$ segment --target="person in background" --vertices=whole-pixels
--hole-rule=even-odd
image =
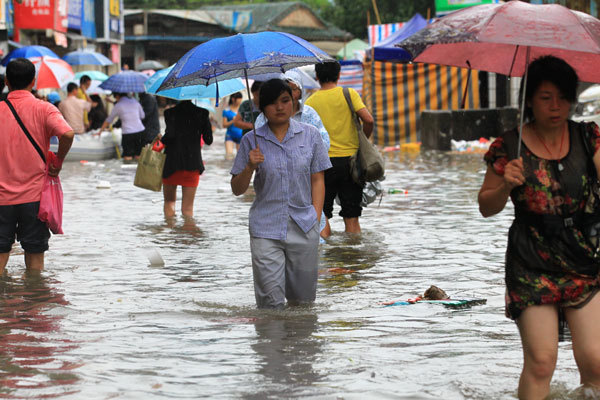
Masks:
[[[144,112],[139,102],[133,98],[129,97],[124,93],[113,93],[116,103],[111,112],[100,128],[100,132],[106,130],[111,123],[118,117],[121,121],[122,137],[123,159],[126,161],[139,158],[141,152],[143,136],[145,131],[142,120],[145,116]]]
[[[147,93],[140,93],[139,95],[140,103],[144,112],[145,117],[142,121],[145,128],[145,134],[142,145],[151,143],[157,136],[160,132],[160,127],[158,105],[157,101],[154,95]]]
[[[91,78],[87,75],[81,75],[80,80],[79,87],[77,93],[77,98],[84,100],[90,103],[92,102],[87,92],[87,91],[91,85]],[[89,124],[88,113],[86,110],[84,113],[84,122],[86,132],[89,128]]]
[[[315,301],[318,271],[319,224],[325,191],[323,171],[331,167],[323,141],[316,128],[292,119],[293,108],[292,91],[285,81],[278,79],[266,81],[260,90],[259,105],[266,118],[267,123],[243,137],[231,171],[231,187],[234,195],[239,196],[247,191],[252,177],[256,171],[253,185],[256,195],[249,214],[250,242],[256,303],[259,308],[284,308],[286,299],[290,305],[305,304]]]
[[[7,96],[7,93],[4,93],[5,83],[5,76],[1,74],[0,75],[0,101],[3,100],[5,100]]]
[[[315,72],[321,88],[307,99],[306,104],[314,108],[320,116],[323,123],[329,135],[331,145],[329,149],[329,155],[333,167],[325,173],[326,197],[325,195],[324,211],[328,220],[332,218],[334,200],[338,195],[341,205],[341,210],[339,214],[344,220],[345,232],[352,233],[360,233],[361,229],[359,221],[362,211],[361,203],[363,187],[352,180],[350,166],[350,157],[356,153],[359,147],[358,135],[350,109],[343,93],[343,88],[337,85],[341,68],[337,61],[315,64]],[[370,137],[374,124],[373,118],[365,106],[357,92],[350,88],[349,93],[354,108],[363,125],[363,130],[366,136]],[[332,233],[328,222],[322,233],[322,237],[327,237]]]
[[[56,107],[58,107],[61,101],[61,99],[60,95],[56,92],[52,92],[47,95],[47,101],[54,105]]]
[[[164,216],[171,219],[176,213],[175,208],[178,185],[182,187],[182,213],[184,217],[189,218],[193,217],[193,209],[195,196],[200,176],[205,170],[201,154],[201,139],[208,145],[213,143],[212,127],[209,118],[209,112],[203,108],[196,107],[191,101],[187,100],[165,110],[164,115],[166,126],[165,134],[161,139],[165,147],[166,158],[163,173]]]
[[[96,130],[100,128],[106,119],[108,115],[104,106],[103,102],[101,98],[98,94],[91,94],[90,98],[92,102],[92,107],[88,114],[88,117],[90,125],[89,128],[92,130]]]
[[[83,134],[86,130],[86,126],[84,122],[84,113],[92,108],[92,103],[77,97],[78,85],[72,82],[71,82],[67,86],[67,97],[61,101],[58,107],[65,119],[73,129],[76,134]]]
[[[238,112],[238,110],[242,101],[242,94],[238,92],[233,94],[230,96],[227,109],[223,111],[223,127],[227,128],[225,139],[226,156],[231,157],[233,154],[234,143],[237,151],[239,149],[239,145],[242,137],[242,130],[234,125],[233,121]]]
[[[517,129],[505,133],[493,142],[484,157],[487,170],[478,198],[480,212],[485,218],[503,211],[509,196],[514,206],[515,218],[508,233],[508,243],[505,260],[505,277],[506,283],[505,310],[507,317],[515,320],[521,337],[524,360],[517,396],[522,399],[547,399],[558,356],[559,328],[566,319],[571,334],[572,348],[582,384],[594,391],[593,399],[600,395],[600,291],[600,260],[597,256],[598,248],[585,228],[592,214],[600,206],[593,187],[600,173],[600,131],[595,123],[576,123],[569,120],[571,106],[576,100],[578,77],[572,67],[560,58],[545,56],[533,61],[528,68],[525,92],[525,123],[521,139]],[[519,141],[523,150],[518,155]]]
[[[49,176],[58,176],[61,170],[63,161],[72,145],[74,133],[57,108],[47,102],[36,99],[31,92],[35,82],[36,71],[32,62],[24,58],[15,58],[8,63],[6,70],[6,81],[9,91],[6,101],[0,102],[0,118],[2,125],[3,144],[0,148],[0,274],[4,273],[15,238],[19,241],[24,251],[24,257],[27,270],[41,271],[44,267],[44,253],[48,250],[49,230],[45,224],[37,218],[45,175],[46,166],[6,103],[10,102],[34,141],[38,144],[44,154],[48,154],[51,136],[58,136],[59,142],[56,161],[48,166]]]
[[[251,91],[252,99],[243,101],[239,107],[237,115],[234,118],[234,126],[242,129],[242,135],[244,135],[248,132],[253,129],[253,123],[261,112],[258,106],[259,102],[258,98],[260,89],[262,82],[258,81],[254,81],[251,87]]]
[[[299,122],[302,122],[313,126],[318,129],[326,149],[329,150],[330,144],[329,136],[317,112],[311,107],[302,103],[303,90],[301,78],[297,71],[290,70],[285,73],[284,78],[292,90],[293,110],[292,118]],[[326,220],[324,212],[320,219],[319,231],[322,236],[326,225]],[[267,122],[263,113],[262,112],[257,118],[255,125],[258,127],[263,125]]]

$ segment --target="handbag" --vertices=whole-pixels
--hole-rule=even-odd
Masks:
[[[52,233],[57,234],[63,234],[62,225],[63,199],[63,194],[59,176],[53,177],[48,174],[50,164],[58,157],[53,153],[48,151],[48,162],[46,162],[46,158],[40,147],[34,140],[11,103],[7,98],[5,101],[22,130],[38,153],[46,165],[44,181],[40,199],[39,211],[37,216],[39,220],[45,223]]]
[[[380,152],[369,140],[364,133],[353,106],[348,88],[343,88],[344,97],[350,109],[355,126],[358,134],[359,144],[359,148],[356,154],[350,157],[350,162],[351,174],[354,181],[359,185],[363,185],[367,182],[373,182],[379,180],[384,176],[385,170],[385,162]]]
[[[142,148],[138,163],[134,180],[134,185],[138,187],[153,191],[161,191],[162,187],[162,178],[163,170],[166,158],[166,154],[162,151],[157,151],[153,150],[155,143],[158,139],[158,136],[152,143],[147,145]]]

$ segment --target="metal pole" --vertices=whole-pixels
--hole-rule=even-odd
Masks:
[[[529,59],[530,55],[530,48],[531,47],[527,46],[526,51],[526,55],[525,70],[523,84],[523,90],[521,102],[520,119],[519,130],[518,141],[517,156],[517,160],[520,156],[521,146],[524,117],[524,113],[526,93],[527,82],[528,72]]]
[[[253,131],[255,140],[255,148],[258,147],[257,139],[256,134],[255,127],[255,123],[254,116],[252,99],[248,79],[247,70],[248,69],[244,68],[244,74],[247,90],[248,98],[250,102],[251,107]]]

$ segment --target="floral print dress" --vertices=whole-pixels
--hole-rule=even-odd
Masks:
[[[508,318],[517,319],[524,308],[531,305],[556,304],[561,307],[584,306],[599,289],[599,279],[600,257],[595,256],[596,248],[583,234],[582,222],[589,221],[597,201],[593,193],[592,181],[596,179],[590,152],[600,149],[600,132],[596,124],[580,124],[569,121],[569,134],[570,148],[568,154],[562,160],[546,160],[535,155],[522,143],[522,154],[526,183],[513,189],[510,194],[515,210],[516,217],[509,231],[505,265],[507,291],[506,298],[506,313]],[[518,134],[516,129],[496,139],[483,158],[496,174],[503,176],[505,167],[509,160],[516,158]],[[587,149],[584,140],[589,142]]]

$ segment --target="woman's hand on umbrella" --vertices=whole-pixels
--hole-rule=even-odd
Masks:
[[[522,158],[512,160],[506,164],[505,168],[504,177],[504,183],[507,189],[511,190],[515,187],[522,185],[525,181],[523,163]]]
[[[264,156],[260,151],[259,146],[258,146],[254,149],[253,149],[249,152],[249,156],[248,165],[252,170],[256,170],[261,163],[264,162]]]

